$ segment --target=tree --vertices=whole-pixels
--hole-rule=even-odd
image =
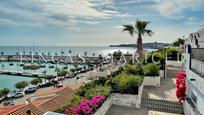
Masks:
[[[43,82],[41,78],[36,78],[38,79],[38,83],[41,84],[43,83],[41,82]]]
[[[148,21],[144,21],[137,19],[136,23],[135,24],[135,25],[130,24],[124,25],[122,26],[124,26],[123,31],[125,31],[129,32],[130,35],[133,36],[136,34],[138,35],[137,42],[137,54],[138,52],[140,56],[143,55],[143,49],[142,36],[146,34],[150,36],[153,34],[152,30],[148,29],[147,28],[147,27],[150,22]]]
[[[8,88],[2,88],[4,89],[0,90],[0,95],[4,96],[6,98],[10,91]]]
[[[95,53],[92,53],[92,56],[95,57]]]
[[[45,70],[43,71],[42,72],[46,77],[47,71],[47,70]]]
[[[29,83],[28,81],[19,81],[21,82],[17,82],[15,85],[15,87],[21,91],[30,84]]]
[[[39,82],[37,78],[35,79],[33,79],[30,81],[31,85],[37,86]]]
[[[84,56],[86,57],[87,56],[87,52],[84,52]]]
[[[50,80],[55,78],[56,77],[52,75],[48,75],[47,77],[46,75],[46,79],[50,82]]]
[[[173,46],[185,45],[184,44],[185,40],[181,38],[178,38],[178,40],[174,42],[173,41]]]
[[[62,69],[56,74],[59,76],[66,76],[68,72],[69,71],[67,71],[63,69]]]
[[[2,57],[4,54],[4,52],[1,52]]]
[[[42,79],[38,78],[34,78],[36,79],[32,79],[30,82],[32,85],[37,86],[37,85],[42,83]]]
[[[61,60],[63,60],[64,51],[61,51]]]
[[[56,74],[58,74],[60,70],[57,66],[54,71],[58,73]]]
[[[71,49],[68,51],[70,55],[71,57],[72,50]]]

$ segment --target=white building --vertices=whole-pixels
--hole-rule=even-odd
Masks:
[[[204,29],[201,30],[195,33],[190,34],[189,38],[187,39],[186,40],[185,46],[186,46],[185,60],[186,72],[187,77],[186,78],[186,99],[184,103],[184,109],[185,115],[204,115]]]

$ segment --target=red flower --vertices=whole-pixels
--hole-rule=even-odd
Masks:
[[[181,71],[177,73],[176,80],[176,95],[180,102],[184,101],[185,99],[186,86],[185,82],[186,72],[185,71]]]

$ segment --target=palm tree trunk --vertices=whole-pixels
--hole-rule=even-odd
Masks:
[[[143,51],[143,46],[141,33],[138,34],[137,45],[137,53],[139,53],[139,55],[142,55]]]

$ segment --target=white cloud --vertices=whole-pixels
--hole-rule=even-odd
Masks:
[[[201,26],[204,24],[204,21],[202,19],[195,17],[188,17],[185,23],[186,25],[191,26],[198,26],[196,27]]]
[[[95,20],[102,19],[103,19],[117,15],[118,15],[118,12],[114,10],[106,9],[106,6],[111,7],[113,7],[111,1],[103,0],[99,0],[95,2],[92,1],[94,0],[26,0],[28,1],[22,0],[15,1],[11,0],[9,0],[5,2],[4,1],[0,1],[0,25],[19,26],[45,26],[49,25],[66,26],[70,26],[74,25],[78,22],[89,24],[98,24],[99,22]],[[102,10],[97,9],[99,8],[97,7],[104,3]],[[78,21],[78,18],[82,19],[88,21]]]
[[[204,1],[202,0],[158,0],[158,3],[155,8],[157,9],[162,16],[172,17],[177,16],[181,16],[183,12],[190,10],[202,10],[204,6]]]

